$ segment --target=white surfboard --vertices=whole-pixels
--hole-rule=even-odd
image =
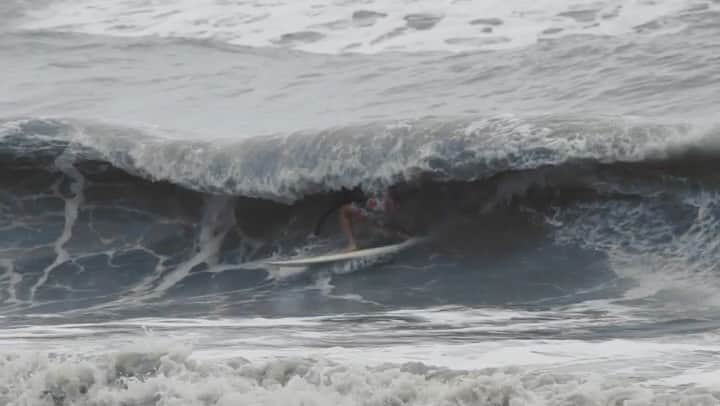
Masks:
[[[417,244],[425,239],[423,238],[411,238],[401,243],[373,248],[365,249],[342,253],[332,254],[306,258],[278,261],[264,261],[267,265],[287,267],[303,267],[311,265],[326,264],[353,259],[384,256],[396,253],[402,250]]]

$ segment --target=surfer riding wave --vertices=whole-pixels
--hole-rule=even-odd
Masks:
[[[398,197],[389,187],[381,193],[371,194],[366,194],[357,189],[350,191],[346,190],[340,202],[321,217],[316,227],[315,234],[317,235],[325,220],[333,211],[339,209],[339,219],[340,227],[348,243],[345,249],[346,252],[358,250],[358,244],[355,237],[356,226],[360,223],[367,225],[387,237],[399,237],[405,240],[411,238],[410,234],[396,221],[399,210]]]
[[[343,232],[348,241],[346,251],[353,251],[358,249],[355,239],[353,228],[354,223],[361,221],[366,222],[386,235],[398,235],[404,239],[411,238],[408,234],[403,231],[391,226],[390,220],[392,215],[397,211],[398,207],[397,203],[389,189],[382,194],[371,196],[360,203],[354,201],[342,206],[340,212],[340,224]]]

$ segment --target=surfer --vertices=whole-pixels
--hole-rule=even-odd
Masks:
[[[392,190],[388,189],[383,193],[378,195],[368,196],[358,188],[350,190],[344,188],[336,201],[319,219],[313,232],[315,236],[319,235],[326,220],[333,212],[339,211],[340,226],[348,241],[346,251],[353,251],[357,249],[357,244],[354,237],[353,225],[358,222],[365,222],[386,235],[397,235],[405,239],[411,238],[408,233],[393,220],[391,227],[392,214],[397,212],[398,206]]]
[[[353,228],[354,222],[361,221],[366,222],[386,235],[396,234],[405,239],[411,238],[408,234],[394,227],[392,230],[389,226],[389,219],[393,212],[397,211],[397,204],[390,190],[386,190],[383,194],[371,196],[364,200],[357,201],[357,200],[344,204],[340,209],[340,222],[341,228],[348,241],[346,251],[353,251],[357,249],[357,245],[354,237]]]

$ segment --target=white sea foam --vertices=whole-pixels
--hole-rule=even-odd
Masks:
[[[139,338],[127,343],[125,334],[96,343],[84,340],[82,349],[67,340],[63,349],[54,353],[0,349],[0,402],[14,406],[102,404],[107,405],[235,405],[239,404],[330,405],[444,404],[461,405],[491,404],[533,405],[578,404],[646,404],[703,405],[718,404],[714,378],[708,372],[718,366],[707,357],[707,351],[717,351],[716,346],[617,340],[593,343],[570,341],[509,341],[504,343],[416,345],[385,347],[298,349],[261,354],[247,347],[226,345],[209,350],[197,349],[174,339],[155,337]]]
[[[689,310],[697,313],[703,309],[717,309],[720,303],[715,294],[718,288],[716,255],[720,250],[720,243],[713,237],[720,221],[716,214],[720,196],[714,191],[698,191],[691,187],[686,190],[679,188],[673,190],[673,197],[683,205],[685,211],[674,211],[666,209],[674,201],[658,189],[653,200],[593,203],[583,204],[562,214],[562,226],[556,229],[556,236],[561,243],[580,244],[608,253],[613,268],[619,276],[633,280],[638,284],[624,294],[627,299],[645,298],[658,295],[666,300],[660,300],[656,307],[665,307],[667,311],[685,312]],[[641,187],[635,187],[635,193],[643,193]]]
[[[552,120],[541,118],[523,119],[509,114],[484,120],[417,120],[404,122],[406,127],[383,123],[365,126],[336,128],[318,133],[305,132],[275,137],[257,137],[244,140],[221,140],[190,142],[150,136],[123,128],[112,128],[78,123],[73,140],[96,151],[109,161],[132,172],[138,171],[158,180],[167,180],[199,189],[292,202],[309,193],[361,186],[371,190],[403,180],[412,180],[421,172],[459,180],[475,180],[507,170],[532,169],[549,165],[559,165],[571,160],[590,159],[603,162],[636,161],[665,158],[696,141],[697,133],[680,126],[651,124],[638,120],[619,118]],[[508,198],[514,190],[500,190],[499,197]],[[539,179],[531,179],[517,189],[530,186]]]
[[[678,29],[679,25],[668,22],[664,17],[677,13],[697,3],[689,0],[633,1],[615,0],[569,0],[468,1],[464,0],[321,1],[301,0],[282,2],[258,1],[180,0],[165,1],[151,0],[125,0],[108,2],[100,0],[55,1],[48,9],[31,12],[23,24],[23,28],[57,30],[119,36],[150,36],[210,39],[254,47],[281,46],[321,53],[401,51],[459,51],[473,49],[501,49],[529,45],[541,39],[571,34],[622,35],[630,32],[655,33]]]

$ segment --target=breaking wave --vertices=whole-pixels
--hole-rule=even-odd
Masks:
[[[417,266],[426,260],[434,264],[432,273],[416,275],[404,285],[423,286],[440,273],[457,272],[458,278],[445,278],[432,297],[433,303],[473,303],[480,296],[461,289],[468,281],[495,275],[516,285],[483,295],[482,300],[519,302],[556,297],[618,279],[642,280],[645,274],[662,283],[646,294],[655,294],[677,284],[717,284],[716,265],[720,250],[713,240],[719,226],[716,127],[699,128],[686,124],[661,124],[623,117],[505,117],[424,120],[379,123],[235,140],[198,141],[194,139],[163,136],[150,130],[60,119],[7,120],[1,127],[3,252],[2,301],[11,307],[45,304],[68,309],[137,297],[154,300],[249,290],[266,295],[278,285],[268,285],[268,273],[256,263],[271,256],[290,256],[310,249],[337,246],[343,241],[335,221],[317,222],[351,191],[369,193],[391,186],[400,198],[402,209],[396,220],[412,233],[434,237],[428,248],[410,258],[400,258],[390,267]],[[396,305],[421,304],[430,298],[405,292],[391,298]],[[351,290],[372,302],[372,280],[365,280],[367,293],[356,283]],[[377,236],[361,229],[361,239],[371,243]],[[368,278],[386,278],[384,282],[394,284],[392,273]],[[542,283],[547,289],[530,288],[531,283]],[[483,275],[467,269],[485,269]]]

